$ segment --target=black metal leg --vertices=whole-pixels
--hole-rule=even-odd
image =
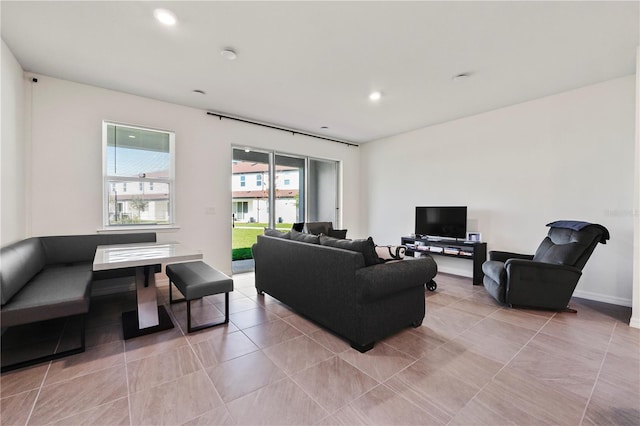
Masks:
[[[191,300],[187,301],[187,327],[189,333],[200,330],[210,328],[215,326],[227,324],[229,321],[229,294],[227,291],[225,294],[225,320],[222,322],[205,324],[197,326],[192,327],[191,322],[191,313],[190,304]]]
[[[225,293],[225,323],[228,323],[229,321],[229,292]]]
[[[187,300],[187,318],[188,332],[190,332],[192,331],[191,322],[191,300]]]
[[[173,281],[169,280],[169,288],[170,304],[174,304],[184,302],[188,299],[184,298],[173,300],[172,295],[172,282]]]
[[[73,316],[69,317],[67,321],[71,321],[76,317],[80,322],[80,346],[72,349],[43,356],[3,366],[0,368],[0,372],[2,373],[26,367],[38,364],[43,362],[55,360],[72,355],[85,352],[86,313]]]

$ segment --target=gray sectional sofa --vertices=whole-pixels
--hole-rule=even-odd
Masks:
[[[89,311],[91,288],[94,281],[131,276],[135,276],[135,268],[95,272],[91,271],[97,245],[149,242],[156,242],[156,233],[128,233],[124,234],[107,234],[33,237],[16,242],[0,249],[0,322],[4,328],[59,318],[77,316],[81,324],[81,347],[27,361],[15,366],[2,366],[3,371],[67,355],[84,351],[84,316]]]
[[[289,236],[258,236],[257,243],[252,247],[255,264],[255,285],[258,293],[266,293],[286,304],[299,313],[348,340],[353,348],[363,352],[373,348],[374,343],[408,326],[420,326],[425,314],[424,284],[433,279],[437,272],[437,266],[431,257],[382,263],[377,263],[373,242],[369,240],[375,261],[371,259],[368,249],[365,255],[360,250],[348,249],[349,241],[305,234],[297,238],[304,241],[291,240],[292,230]],[[366,240],[362,240],[354,246],[367,247]]]

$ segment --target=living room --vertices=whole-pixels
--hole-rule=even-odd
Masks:
[[[550,88],[537,88],[539,95],[471,110],[480,93],[475,81],[492,78],[481,71],[458,67],[439,84],[450,86],[447,93],[462,106],[444,121],[425,120],[425,124],[377,137],[352,146],[207,115],[206,111],[224,103],[208,98],[197,107],[140,96],[136,90],[112,89],[114,82],[87,82],[81,73],[55,76],[55,67],[39,73],[39,65],[21,62],[16,40],[4,31],[9,9],[2,5],[2,215],[0,241],[2,246],[30,236],[103,233],[102,121],[106,120],[176,132],[175,226],[157,230],[159,241],[177,241],[202,251],[206,262],[231,275],[230,186],[232,148],[244,147],[339,160],[341,173],[339,226],[348,229],[350,238],[372,237],[377,244],[397,244],[412,231],[416,205],[467,205],[470,231],[480,232],[490,249],[532,253],[547,233],[546,224],[557,219],[577,219],[605,225],[613,238],[604,246],[598,247],[587,265],[574,295],[589,300],[632,308],[631,325],[640,327],[640,259],[634,254],[639,240],[638,195],[640,162],[637,151],[639,39],[637,3],[611,3],[617,14],[633,15],[636,37],[624,52],[612,48],[611,56],[630,66],[602,70],[604,78]],[[377,124],[404,120],[384,112],[385,102],[393,103],[395,94],[390,81],[379,105],[368,105],[367,93],[357,102],[372,111],[370,121]],[[469,278],[469,262],[437,258],[439,271]],[[509,77],[535,87],[537,68],[546,65],[533,62],[531,74]],[[243,45],[238,45],[238,62],[222,63],[220,67],[241,65]],[[559,82],[570,79],[573,70],[557,70]],[[245,92],[217,94],[249,101]],[[485,89],[499,97],[500,84],[494,83]],[[125,67],[119,62],[125,73],[136,73],[134,61]],[[452,75],[469,72],[468,78],[453,82]],[[341,124],[335,117],[336,127],[349,128],[348,115]],[[182,88],[186,93],[198,88],[187,81]],[[273,124],[301,131],[284,120]],[[174,43],[167,36],[155,35],[161,42]],[[435,111],[422,111],[423,116],[435,115]],[[265,121],[251,114],[244,118]]]

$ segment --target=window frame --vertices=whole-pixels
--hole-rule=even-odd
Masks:
[[[102,120],[102,174],[103,180],[102,187],[103,209],[102,207],[103,217],[102,225],[104,229],[126,229],[137,228],[152,229],[173,228],[176,226],[175,205],[175,132],[168,130],[136,125],[127,124],[114,121]],[[169,178],[128,177],[115,176],[107,174],[107,168],[108,126],[124,127],[139,130],[163,133],[169,135]],[[130,224],[109,224],[109,198],[111,183],[115,184],[128,182],[145,184],[155,182],[167,184],[169,189],[168,194],[168,200],[169,222],[160,224],[146,224],[142,223]]]

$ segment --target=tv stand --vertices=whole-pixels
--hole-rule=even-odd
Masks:
[[[401,244],[407,247],[406,255],[411,256],[422,253],[433,255],[452,257],[473,260],[473,285],[481,285],[483,280],[484,275],[482,271],[482,264],[487,260],[487,244],[484,242],[464,241],[441,239],[435,239],[424,237],[401,237]]]

